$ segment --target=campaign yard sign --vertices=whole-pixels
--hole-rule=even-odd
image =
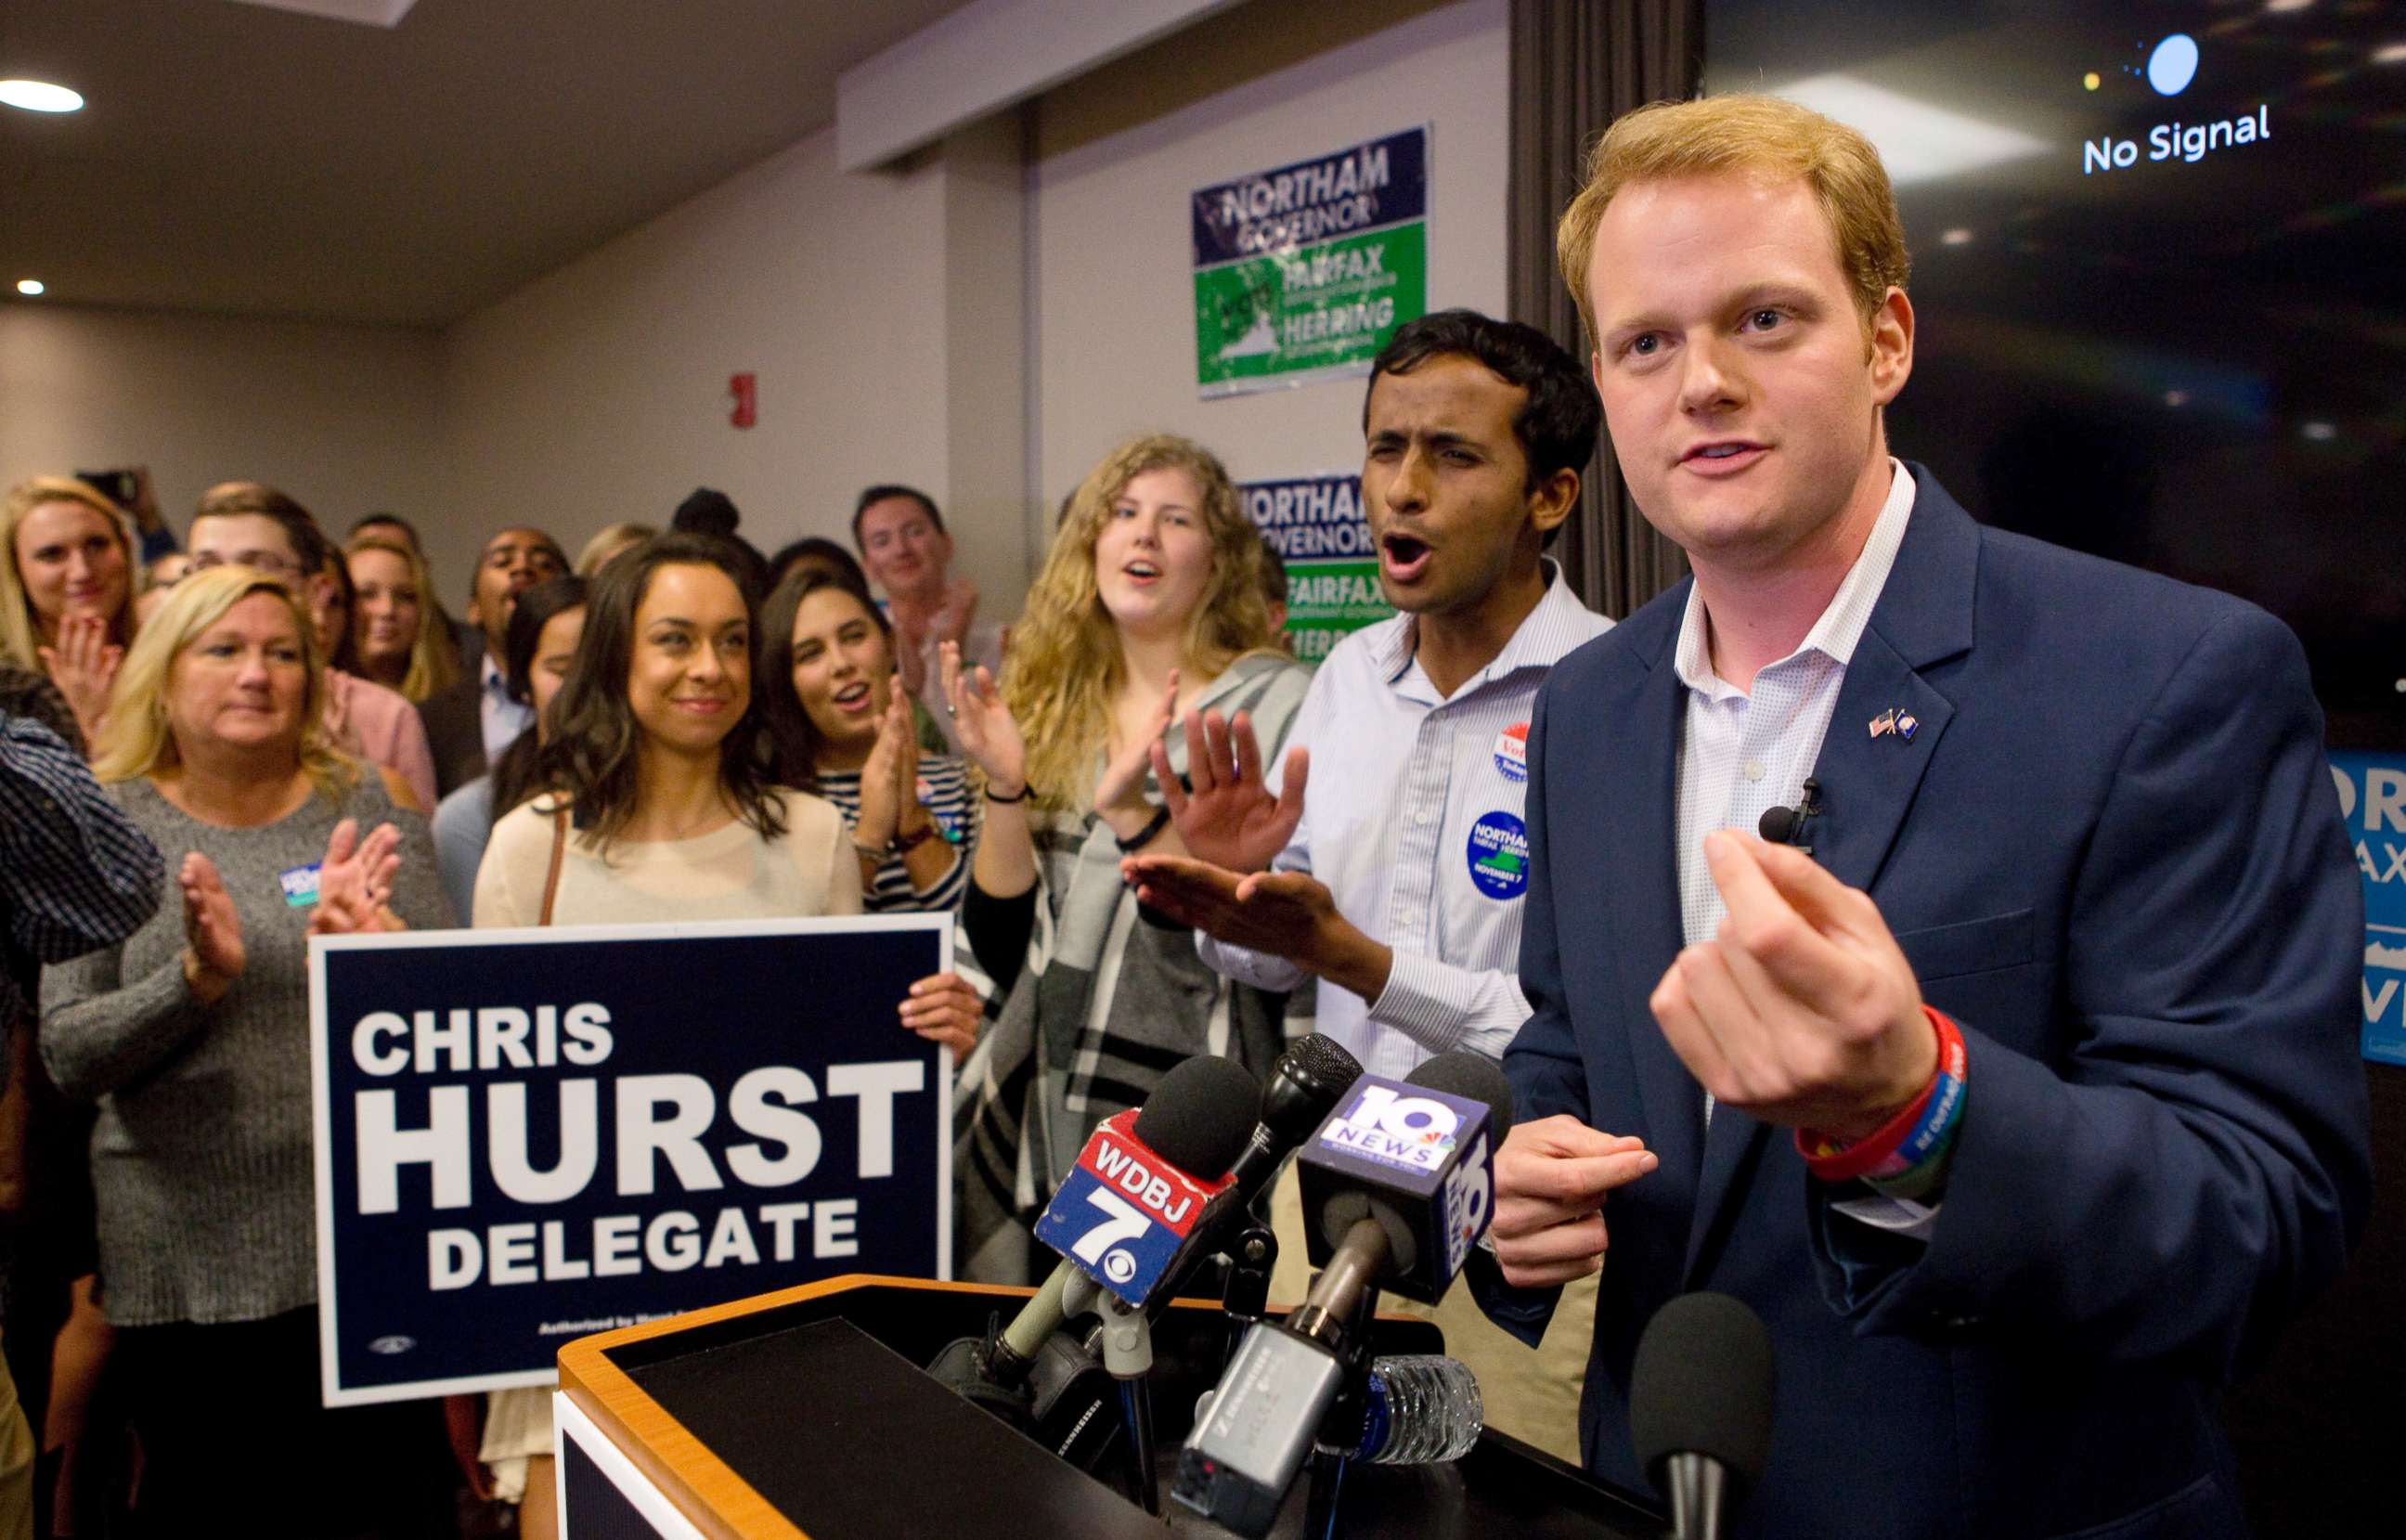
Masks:
[[[2368,1060],[2406,1066],[2406,756],[2338,751],[2330,756],[2343,822],[2363,886],[2366,916],[2361,1053]]]
[[[1379,586],[1377,551],[1364,513],[1359,474],[1351,472],[1306,477],[1243,483],[1237,487],[1247,515],[1279,554],[1288,578],[1288,608],[1285,630],[1290,649],[1298,659],[1316,666],[1344,635],[1394,615]]]
[[[1328,378],[1361,376],[1397,327],[1426,313],[1428,129],[1424,126],[1197,190],[1191,202],[1198,387],[1206,399]]]
[[[949,1278],[951,1053],[901,1027],[895,1010],[911,982],[951,966],[946,916],[896,917],[410,933],[316,939],[310,959],[322,1393],[329,1406],[551,1382],[559,1346],[573,1337],[846,1272]]]

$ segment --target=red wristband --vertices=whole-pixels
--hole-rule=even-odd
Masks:
[[[1795,1146],[1814,1177],[1827,1182],[1856,1180],[1873,1172],[1898,1151],[1918,1124],[1932,1098],[1947,1077],[1946,1068],[1950,1062],[1961,1062],[1960,1034],[1950,1020],[1925,1003],[1922,1009],[1938,1038],[1938,1062],[1930,1080],[1914,1100],[1872,1134],[1853,1142],[1802,1128],[1795,1133]]]

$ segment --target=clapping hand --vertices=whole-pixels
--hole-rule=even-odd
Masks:
[[[333,830],[318,873],[318,901],[311,913],[307,929],[312,936],[406,929],[405,924],[386,906],[400,866],[400,832],[390,824],[380,825],[363,840],[359,838],[356,820],[345,818]]]
[[[89,743],[96,739],[106,713],[110,690],[126,650],[108,640],[109,618],[92,614],[64,616],[59,623],[54,644],[37,648],[45,671],[64,699]]]
[[[1275,798],[1267,790],[1258,743],[1248,713],[1239,712],[1231,724],[1215,712],[1187,713],[1184,722],[1192,791],[1182,788],[1171,770],[1166,744],[1156,740],[1149,744],[1151,765],[1182,841],[1193,856],[1235,873],[1264,871],[1290,841],[1300,820],[1309,769],[1309,750],[1298,746],[1288,753],[1281,790]]]
[[[957,643],[945,643],[941,649],[941,669],[944,701],[961,748],[984,775],[990,788],[1007,798],[1015,798],[1026,785],[1026,749],[1018,725],[1002,698],[990,671],[982,666],[965,671]]]
[[[859,817],[854,834],[856,844],[867,850],[884,851],[894,842],[907,808],[915,805],[918,749],[908,697],[900,689],[890,689],[887,707],[881,717],[877,736],[861,771]]]
[[[182,957],[183,971],[189,991],[205,1005],[220,999],[245,969],[247,956],[239,916],[210,856],[192,851],[184,856],[177,878],[182,896],[188,943]]]
[[[1170,670],[1164,697],[1146,728],[1107,762],[1095,789],[1094,809],[1108,820],[1116,812],[1139,826],[1151,817],[1151,810],[1142,794],[1151,753],[1174,719],[1179,688],[1179,671]],[[1124,839],[1131,831],[1120,829]]]

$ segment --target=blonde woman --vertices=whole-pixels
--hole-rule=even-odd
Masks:
[[[573,567],[573,574],[589,582],[616,557],[658,533],[657,527],[642,523],[622,521],[608,525],[590,539],[580,551]]]
[[[129,520],[103,495],[76,478],[45,475],[12,487],[0,509],[0,660],[48,675],[66,700],[88,742],[97,735],[112,679],[136,626],[134,600],[141,585],[136,542]]]
[[[1281,999],[1222,979],[1199,962],[1191,933],[1142,923],[1118,869],[1126,854],[1181,850],[1152,779],[1147,756],[1174,718],[1197,708],[1246,714],[1275,755],[1308,685],[1309,672],[1275,647],[1263,594],[1264,547],[1218,459],[1186,439],[1150,434],[1123,444],[1091,472],[1075,494],[1014,634],[1003,687],[984,668],[964,678],[956,646],[945,649],[945,696],[965,753],[984,774],[986,822],[963,916],[972,949],[1004,998],[987,1050],[975,1061],[957,1168],[964,1171],[962,1253],[969,1277],[1016,1281],[1031,1272],[1026,1223],[1041,1208],[1098,1121],[1142,1101],[1170,1067],[1198,1053],[1220,1053],[1264,1070],[1281,1044]],[[1166,735],[1172,769],[1183,773],[1184,735]]]
[[[401,540],[372,534],[354,538],[345,554],[355,596],[352,614],[357,670],[365,678],[397,691],[415,705],[459,682],[462,672],[454,640],[434,603],[433,586],[420,556]]]
[[[333,1533],[354,1533],[426,1507],[434,1498],[415,1484],[440,1445],[432,1407],[328,1411],[318,1406],[306,950],[312,932],[447,925],[425,823],[399,808],[388,779],[335,750],[322,727],[323,676],[310,614],[276,576],[229,564],[187,575],[134,643],[116,680],[93,770],[176,874],[156,915],[120,945],[52,969],[46,979],[41,1055],[67,1095],[99,1104],[90,1151],[106,1314],[116,1332],[112,1363],[145,1451],[139,1507],[146,1533],[205,1533],[265,1503]],[[260,1451],[275,1451],[273,1491],[260,1487]]]

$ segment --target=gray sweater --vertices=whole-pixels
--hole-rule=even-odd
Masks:
[[[166,857],[167,875],[155,916],[123,943],[53,969],[46,979],[41,1050],[51,1077],[69,1096],[100,1102],[91,1151],[105,1307],[116,1325],[261,1321],[316,1300],[312,1115],[306,930],[309,909],[288,904],[278,874],[318,863],[336,822],[357,816],[362,835],[383,821],[401,829],[403,863],[389,907],[415,929],[448,926],[425,820],[394,808],[372,766],[340,807],[318,795],[279,822],[257,828],[222,828],[188,817],[143,779],[109,788],[129,815]],[[198,850],[214,860],[242,923],[246,969],[216,1005],[202,1006],[190,995],[180,968],[186,936],[175,875],[186,853]]]

